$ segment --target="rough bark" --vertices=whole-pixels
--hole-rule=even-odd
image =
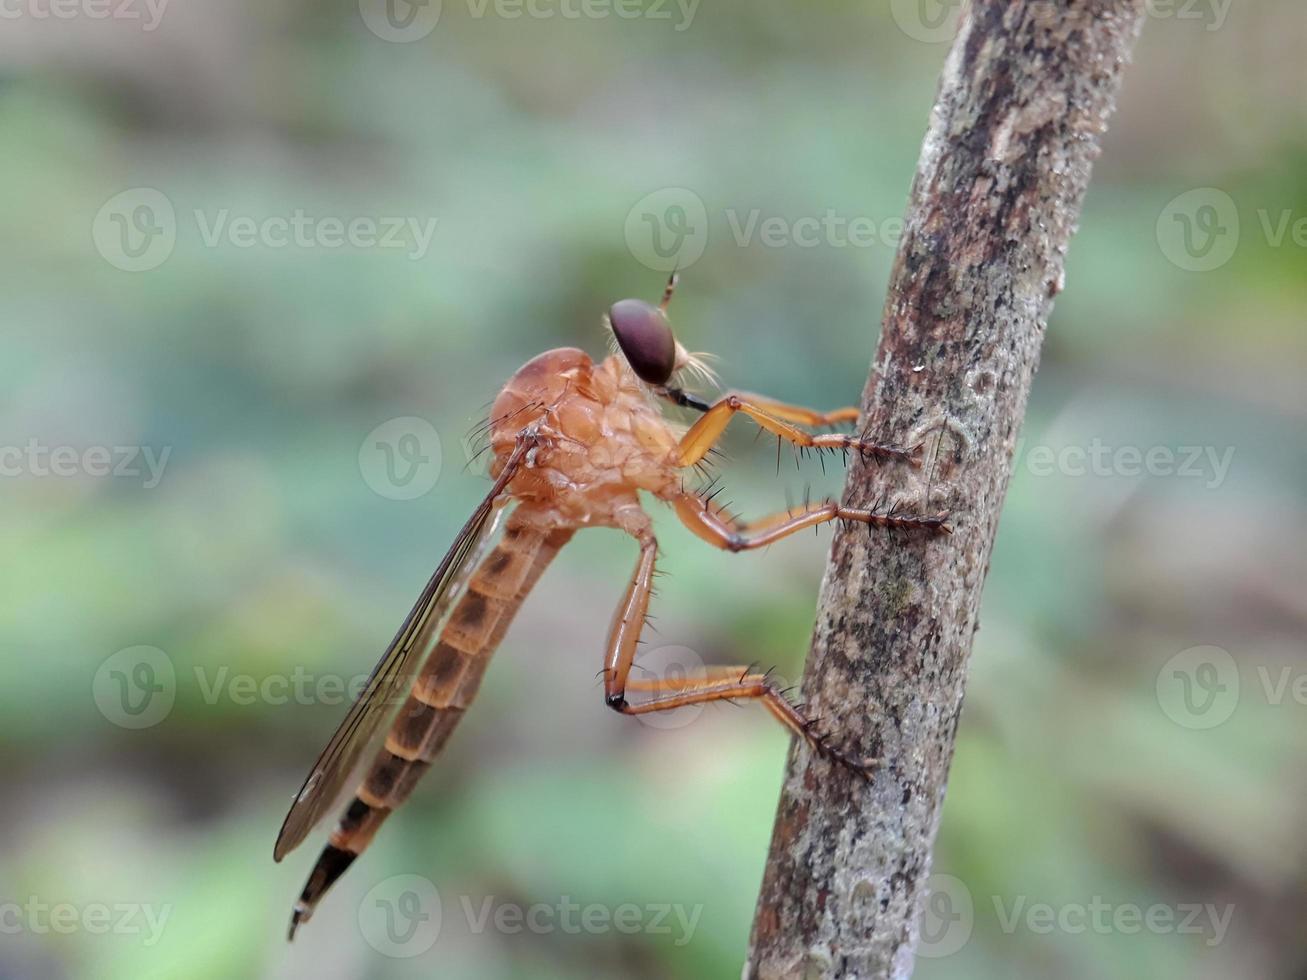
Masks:
[[[936,832],[963,699],[965,675],[984,581],[1046,322],[1062,284],[1064,259],[1128,56],[1143,19],[1144,0],[976,0],[965,13],[946,65],[923,149],[883,317],[881,339],[861,403],[868,430],[885,442],[925,441],[928,461],[919,471],[856,461],[848,475],[844,501],[855,508],[873,505],[887,494],[906,509],[949,512],[954,534],[937,538],[851,526],[836,532],[803,683],[803,699],[826,728],[880,765],[871,783],[849,778],[798,745],[791,753],[744,975],[762,980],[910,976]]]

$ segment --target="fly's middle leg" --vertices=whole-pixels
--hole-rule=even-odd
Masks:
[[[696,494],[686,493],[675,498],[676,514],[686,526],[700,538],[721,549],[736,552],[763,547],[806,528],[838,520],[857,522],[869,525],[906,530],[921,530],[938,534],[952,534],[945,515],[910,515],[892,511],[884,513],[873,510],[847,508],[832,500],[811,503],[748,523],[737,523],[712,506],[711,502]]]

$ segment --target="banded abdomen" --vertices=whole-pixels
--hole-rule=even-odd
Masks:
[[[543,529],[532,523],[528,512],[518,510],[509,518],[501,540],[476,567],[441,630],[438,641],[420,669],[376,757],[317,862],[294,909],[290,932],[309,918],[324,893],[366,847],[386,817],[405,800],[443,746],[477,692],[490,656],[503,638],[513,618],[541,574],[573,532]]]

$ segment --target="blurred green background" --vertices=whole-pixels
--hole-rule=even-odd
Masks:
[[[0,977],[726,978],[739,975],[789,740],[761,710],[717,708],[655,726],[605,709],[596,679],[607,623],[636,553],[616,531],[577,536],[524,609],[449,750],[290,947],[284,925],[323,836],[275,865],[271,845],[292,793],[344,709],[339,689],[369,668],[486,483],[464,439],[506,377],[535,352],[568,344],[603,353],[602,310],[619,297],[657,297],[670,260],[683,265],[672,316],[687,347],[718,352],[724,383],[827,408],[855,400],[867,372],[897,231],[950,32],[947,4],[708,0],[700,4],[447,0],[440,4],[173,3],[14,0],[0,25],[0,197],[3,349],[0,747],[7,787],[0,858]],[[1092,187],[1048,337],[986,592],[917,977],[1299,978],[1307,974],[1307,860],[1301,828],[1307,754],[1307,440],[1307,276],[1307,32],[1298,0],[1227,3],[1154,4]],[[827,539],[800,538],[739,558],[708,549],[658,510],[664,570],[651,658],[760,663],[800,676]],[[803,493],[839,489],[839,474],[784,466],[741,423],[722,473],[739,509],[757,515]]]

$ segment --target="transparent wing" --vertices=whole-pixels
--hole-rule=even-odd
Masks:
[[[431,643],[437,624],[462,585],[468,569],[482,549],[503,501],[499,500],[530,446],[522,437],[493,486],[464,525],[370,675],[363,689],[309,772],[286,817],[275,844],[274,859],[279,861],[299,844],[331,808],[368,747],[399,700],[394,696],[401,684],[406,695],[411,663],[419,665]]]

